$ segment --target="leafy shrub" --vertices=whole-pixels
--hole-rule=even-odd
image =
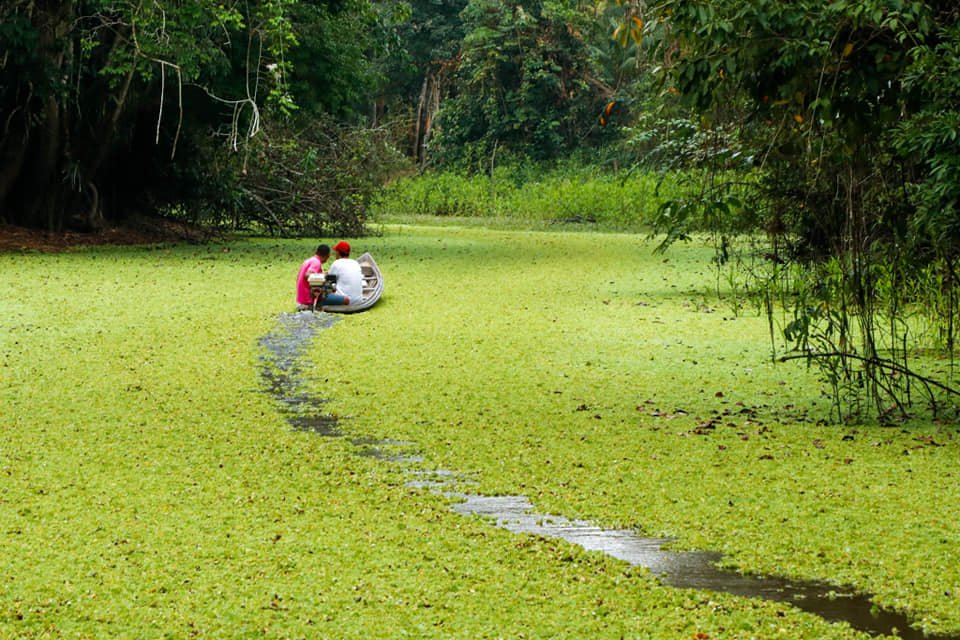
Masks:
[[[267,123],[242,153],[225,156],[222,150],[206,150],[204,166],[208,168],[205,175],[185,175],[180,177],[205,185],[191,192],[197,194],[197,200],[180,204],[174,212],[213,226],[251,227],[277,235],[358,235],[364,232],[370,203],[390,173],[397,171],[405,162],[392,145],[388,127],[373,129],[340,125],[324,119],[298,131],[288,127],[276,128]]]

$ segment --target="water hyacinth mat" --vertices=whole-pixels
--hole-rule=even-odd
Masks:
[[[307,338],[288,383],[336,423],[337,437],[294,428],[264,369],[262,341],[293,311],[293,276],[317,241],[241,240],[201,245],[87,249],[58,254],[0,253],[0,537],[0,637],[410,637],[851,638],[868,636],[782,604],[662,586],[648,571],[562,541],[512,533],[450,510],[451,498],[411,485],[411,464],[362,455],[364,442],[399,441],[419,469],[456,473],[469,493],[527,496],[540,512],[671,538],[675,548],[721,551],[724,563],[748,572],[825,580],[875,594],[878,605],[909,611],[917,626],[938,632],[960,632],[956,428],[920,421],[895,428],[833,425],[816,374],[799,365],[771,364],[766,319],[717,297],[710,247],[694,241],[660,256],[643,236],[392,226],[377,237],[350,239],[356,249],[374,254],[387,287],[375,308],[321,327]]]

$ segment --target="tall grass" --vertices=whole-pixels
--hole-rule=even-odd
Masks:
[[[695,183],[691,175],[671,174],[662,175],[655,172],[612,172],[601,167],[570,165],[550,169],[513,165],[496,167],[492,173],[468,175],[451,171],[437,172],[403,178],[391,184],[374,207],[374,218],[384,222],[403,222],[421,218],[472,219],[514,221],[532,225],[590,224],[600,230],[635,231],[648,229],[662,203],[679,197]]]

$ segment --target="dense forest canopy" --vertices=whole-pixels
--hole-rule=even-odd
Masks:
[[[0,220],[46,229],[95,229],[139,214],[172,213],[205,224],[259,227],[286,234],[325,228],[361,230],[370,193],[407,158],[424,167],[442,165],[475,169],[500,156],[549,161],[617,139],[616,129],[605,127],[615,103],[618,115],[644,82],[634,56],[610,36],[622,9],[612,3],[412,0],[400,2],[266,0],[246,3],[77,1],[50,3],[15,0],[0,8]]]
[[[778,258],[824,259],[854,245],[886,251],[885,243],[953,262],[960,233],[956,220],[960,167],[957,138],[960,50],[957,6],[945,0],[664,1],[500,0],[411,0],[400,2],[265,0],[244,3],[75,1],[54,3],[13,0],[0,9],[0,219],[25,226],[96,228],[138,213],[173,212],[209,224],[249,225],[293,233],[326,227],[362,230],[367,201],[386,175],[412,160],[422,169],[440,166],[483,172],[502,159],[547,162],[576,155],[586,162],[603,163],[612,151],[630,151],[619,166],[641,163],[662,170],[690,165],[749,170],[755,191],[747,200],[716,184],[696,202],[674,203],[659,221],[669,240],[683,236],[696,211],[712,210],[720,232],[751,226],[769,231]]]
[[[0,8],[0,218],[18,224],[56,229],[66,227],[95,228],[138,212],[148,213],[186,207],[197,216],[238,214],[237,201],[263,199],[261,190],[244,184],[242,178],[261,169],[258,159],[273,158],[268,146],[282,149],[303,125],[297,118],[346,117],[361,109],[376,86],[376,73],[368,57],[376,41],[372,26],[378,19],[366,1],[301,2],[269,0],[239,3],[74,1],[40,2],[13,0]],[[270,144],[250,145],[261,132]],[[329,134],[314,143],[323,148]]]
[[[821,255],[836,251],[838,225],[855,207],[891,237],[907,226],[924,237],[924,250],[946,252],[956,236],[958,87],[958,8],[945,0],[836,0],[663,2],[551,0],[410,0],[403,2],[264,0],[243,3],[74,1],[53,3],[13,0],[0,7],[0,218],[27,226],[95,228],[137,213],[175,211],[211,223],[256,224],[294,231],[336,221],[359,229],[367,196],[404,156],[423,168],[442,165],[477,171],[500,157],[550,161],[573,154],[599,162],[612,149],[633,149],[632,161],[668,166],[741,156],[762,167],[765,211],[748,219],[800,234],[790,250]],[[679,237],[684,217],[678,208],[670,219]]]

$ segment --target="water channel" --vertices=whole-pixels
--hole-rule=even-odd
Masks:
[[[409,485],[460,499],[451,507],[457,513],[488,518],[495,525],[516,533],[558,538],[593,551],[599,551],[634,565],[645,567],[657,575],[663,584],[679,588],[692,588],[786,603],[834,622],[845,622],[854,628],[875,635],[892,635],[911,640],[960,640],[958,636],[929,636],[910,626],[905,614],[878,608],[868,595],[826,583],[793,581],[773,576],[752,576],[718,568],[719,553],[674,551],[663,548],[670,540],[644,537],[631,530],[600,528],[589,522],[537,513],[526,496],[479,496],[453,489],[465,485],[463,476],[451,470],[429,471],[417,468],[424,458],[403,453],[417,444],[410,441],[353,439],[358,455],[375,457],[387,463],[402,463],[410,476]],[[313,337],[339,320],[339,315],[303,313],[281,314],[277,328],[261,338],[261,376],[268,392],[273,396],[292,428],[331,437],[343,436],[336,419],[324,411],[325,400],[311,395],[305,389],[308,378],[303,368],[303,359]]]

